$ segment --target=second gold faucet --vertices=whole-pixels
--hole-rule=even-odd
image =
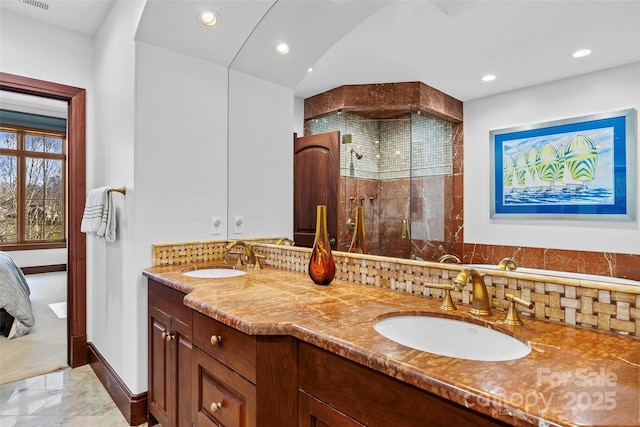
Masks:
[[[518,266],[514,259],[510,258],[506,257],[508,258],[503,258],[498,264],[498,269],[500,270],[504,270],[508,269],[514,271],[518,268]]]
[[[243,241],[237,240],[239,241],[233,241],[229,243],[226,247],[227,252],[234,248],[235,246],[239,246],[244,248],[247,255],[247,261],[246,263],[247,267],[253,267],[259,270],[260,266],[256,260],[256,256],[252,248],[248,244]],[[241,263],[241,257],[237,260]]]
[[[482,275],[475,268],[464,268],[457,276],[454,280],[454,282],[462,287],[466,284],[469,277],[471,277],[473,286],[472,293],[472,301],[470,311],[471,314],[477,315],[488,316],[492,314],[491,307],[491,299]]]

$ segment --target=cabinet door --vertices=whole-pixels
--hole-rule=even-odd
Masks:
[[[191,330],[190,326],[171,318],[171,330],[174,337],[171,341],[170,346],[170,366],[173,373],[169,374],[172,390],[175,390],[172,396],[172,407],[176,408],[175,420],[177,421],[175,425],[180,427],[192,425],[192,403],[191,399],[192,387],[192,374],[193,352]]]
[[[203,427],[256,427],[256,389],[254,385],[238,374],[195,347],[194,352],[195,361],[193,375],[194,380],[193,391],[194,412],[196,416],[196,426]]]
[[[364,425],[354,420],[341,412],[301,390],[299,392],[299,427],[364,427]]]
[[[170,426],[168,415],[171,409],[170,398],[170,381],[167,374],[170,363],[170,348],[165,341],[170,329],[170,319],[168,315],[152,306],[148,306],[148,319],[149,331],[148,335],[149,367],[149,378],[148,405],[149,411],[156,419],[160,423],[164,426]]]
[[[192,426],[192,407],[191,403],[192,381],[192,321],[193,311],[183,304],[184,293],[161,284],[153,280],[149,280],[148,330],[148,364],[149,376],[148,407],[150,415],[150,425],[157,421],[164,427],[185,426]]]

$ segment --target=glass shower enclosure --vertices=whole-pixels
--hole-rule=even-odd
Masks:
[[[309,135],[339,130],[341,135],[340,154],[340,211],[338,215],[338,250],[346,251],[351,241],[356,207],[363,206],[365,214],[365,228],[370,254],[393,257],[435,260],[444,253],[453,253],[452,219],[453,211],[453,124],[414,108],[408,108],[403,111],[357,111],[345,109],[333,112],[308,120],[305,128]]]

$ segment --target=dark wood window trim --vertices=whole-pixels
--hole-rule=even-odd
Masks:
[[[17,160],[18,170],[18,185],[17,198],[18,202],[17,221],[17,240],[13,242],[0,242],[0,250],[6,251],[21,250],[66,248],[67,229],[63,229],[63,239],[41,240],[27,240],[25,235],[26,231],[25,216],[26,209],[25,202],[25,174],[26,160],[30,158],[58,160],[62,161],[62,203],[64,207],[61,221],[64,226],[66,222],[66,152],[67,148],[66,137],[66,132],[55,131],[4,124],[0,124],[0,131],[17,134],[17,148],[13,149],[0,148],[0,155],[14,156]],[[51,153],[27,150],[25,140],[27,135],[35,135],[50,136],[62,139],[62,153]]]
[[[68,216],[67,220],[68,232],[67,248],[68,258],[68,282],[67,291],[68,313],[67,323],[68,333],[68,362],[71,368],[87,364],[86,303],[86,236],[80,232],[80,228],[86,195],[86,93],[85,89],[0,72],[0,90],[20,93],[64,101],[68,103],[68,126],[67,141],[68,145],[67,176],[68,182],[67,207]]]

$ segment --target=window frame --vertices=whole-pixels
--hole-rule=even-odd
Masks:
[[[68,236],[67,211],[67,132],[4,124],[0,124],[0,132],[17,133],[17,149],[0,148],[0,155],[16,156],[17,162],[17,196],[18,200],[16,224],[17,241],[9,243],[0,242],[0,250],[7,251],[20,250],[53,249],[66,248]],[[26,240],[26,205],[25,201],[26,183],[26,161],[30,158],[62,161],[61,171],[62,187],[62,198],[61,202],[62,212],[63,238],[47,240]],[[62,154],[26,150],[26,135],[33,135],[58,138],[62,139]]]

